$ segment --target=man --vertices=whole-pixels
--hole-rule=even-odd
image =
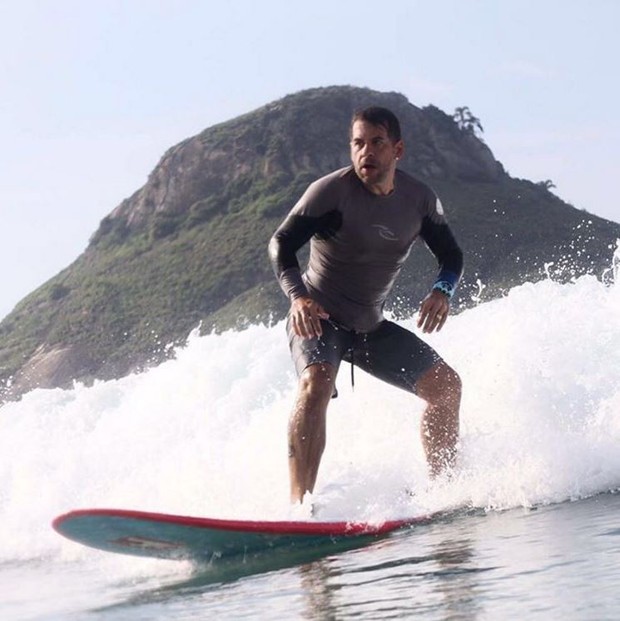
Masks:
[[[290,347],[299,379],[298,392],[289,425],[289,465],[292,503],[302,503],[306,492],[312,493],[326,441],[326,411],[330,399],[335,393],[335,380],[340,363],[343,359],[394,385],[414,393],[427,403],[421,422],[421,438],[432,477],[454,466],[458,436],[461,387],[459,376],[419,337],[382,317],[383,305],[417,236],[421,237],[440,263],[439,275],[421,305],[418,325],[426,334],[442,328],[447,318],[450,301],[462,272],[462,254],[446,222],[441,204],[431,189],[395,167],[405,151],[397,117],[385,108],[371,107],[354,114],[350,130],[351,166],[331,173],[312,183],[273,236],[268,247],[274,271],[291,304],[287,325]],[[302,276],[295,253],[310,240],[310,259]]]

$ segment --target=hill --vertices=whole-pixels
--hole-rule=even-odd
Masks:
[[[299,92],[209,129],[169,149],[150,175],[146,184],[104,218],[84,253],[75,262],[21,301],[0,325],[0,377],[7,398],[36,387],[68,386],[74,380],[110,379],[159,362],[199,324],[202,331],[238,329],[252,322],[274,321],[283,317],[288,306],[274,279],[266,254],[268,238],[311,180],[348,164],[348,125],[353,110],[367,104],[390,107],[401,119],[407,150],[400,166],[431,185],[438,193],[465,254],[466,274],[455,303],[460,308],[472,303],[472,298],[492,299],[524,280],[537,280],[549,272],[563,281],[585,273],[600,274],[610,261],[610,248],[620,236],[620,226],[569,206],[542,185],[511,177],[476,133],[436,107],[418,108],[401,95],[351,87],[328,87]],[[391,310],[401,317],[413,313],[431,283],[437,266],[421,244],[415,248],[393,294]]]

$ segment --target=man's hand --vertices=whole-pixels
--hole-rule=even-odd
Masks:
[[[322,308],[322,306],[309,297],[301,297],[294,299],[291,303],[290,316],[294,333],[303,338],[308,338],[321,337],[322,331],[320,320],[329,318],[329,314]]]
[[[449,310],[449,298],[438,290],[434,290],[423,299],[420,307],[419,316],[417,324],[418,328],[422,328],[424,333],[431,333],[436,330],[441,330],[447,318]]]

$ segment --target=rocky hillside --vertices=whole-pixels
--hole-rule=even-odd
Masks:
[[[545,268],[564,281],[582,273],[600,274],[608,264],[620,227],[567,205],[541,185],[509,177],[483,141],[436,107],[417,108],[402,95],[349,87],[332,87],[302,91],[210,129],[171,148],[163,157],[144,186],[104,218],[86,250],[74,263],[23,300],[0,325],[0,378],[6,398],[36,387],[68,386],[73,380],[109,379],[160,361],[198,325],[206,330],[244,327],[249,322],[278,320],[288,307],[274,280],[265,252],[269,236],[312,179],[348,163],[348,125],[353,109],[372,104],[390,107],[401,118],[407,150],[401,166],[436,188],[466,256],[466,275],[455,306],[469,305],[480,281],[485,284],[483,299],[494,298],[516,283],[542,278]],[[392,310],[402,317],[414,311],[432,281],[436,266],[425,248],[416,247],[393,295]]]

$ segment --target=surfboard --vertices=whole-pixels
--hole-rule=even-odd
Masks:
[[[185,516],[117,509],[82,509],[68,512],[53,519],[52,526],[59,534],[80,544],[108,552],[167,559],[207,562],[220,558],[252,554],[278,549],[296,550],[328,546],[338,550],[349,545],[360,545],[398,530],[432,521],[432,514],[377,523],[334,521],[251,521]]]

